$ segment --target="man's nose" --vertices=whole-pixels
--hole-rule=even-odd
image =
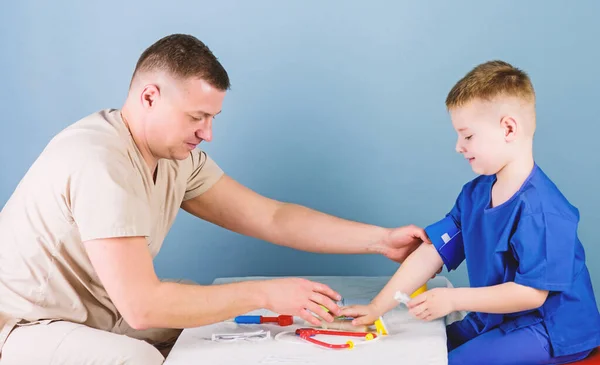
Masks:
[[[208,142],[212,141],[212,117],[209,117],[202,127],[196,131],[196,137]]]

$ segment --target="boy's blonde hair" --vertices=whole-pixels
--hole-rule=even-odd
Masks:
[[[530,103],[535,104],[535,94],[533,86],[529,77],[525,72],[513,66],[506,62],[498,60],[494,60],[478,65],[456,83],[449,93],[446,99],[446,105],[448,109],[462,106],[475,99],[491,100],[498,96],[505,96],[516,97]]]

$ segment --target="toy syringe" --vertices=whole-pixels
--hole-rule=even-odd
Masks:
[[[234,322],[240,324],[256,324],[271,323],[275,323],[281,326],[287,326],[292,325],[294,321],[293,316],[289,315],[280,315],[276,317],[270,317],[258,315],[241,315],[243,316],[238,316],[234,318]]]

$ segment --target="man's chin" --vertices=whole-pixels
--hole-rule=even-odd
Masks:
[[[193,150],[192,151],[188,150],[179,152],[176,153],[171,155],[171,159],[174,160],[184,160],[190,157],[190,155]]]

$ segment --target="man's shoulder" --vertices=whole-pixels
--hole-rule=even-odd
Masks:
[[[86,116],[70,125],[57,134],[50,143],[61,144],[99,145],[104,144],[119,143],[124,144],[128,132],[125,126],[121,123],[117,114],[119,111],[115,109],[105,109]]]
[[[130,142],[128,132],[125,126],[120,123],[120,118],[114,114],[120,112],[115,109],[105,109],[89,115],[75,122],[64,129],[55,136],[49,143],[41,155],[47,155],[47,158],[56,158],[73,162],[81,160],[89,160],[99,162],[105,160],[112,160],[127,156],[127,151],[130,146]]]

